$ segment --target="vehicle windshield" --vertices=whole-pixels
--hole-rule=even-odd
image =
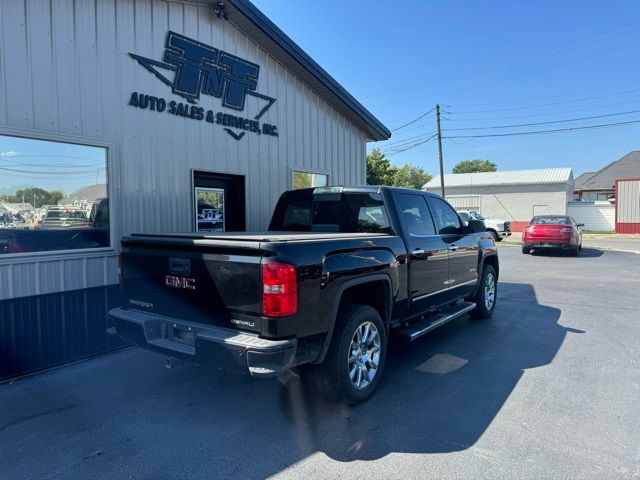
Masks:
[[[569,219],[563,216],[554,216],[550,217],[534,217],[530,223],[534,225],[536,224],[545,225],[566,225],[570,224]]]

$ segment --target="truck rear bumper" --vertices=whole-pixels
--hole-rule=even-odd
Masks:
[[[231,329],[200,324],[131,309],[115,308],[107,313],[114,326],[114,332],[122,338],[143,348],[170,356],[188,360],[200,365],[216,367],[226,370],[264,378],[276,376],[284,372],[292,366],[297,346],[297,340],[269,340],[260,338],[256,335]]]

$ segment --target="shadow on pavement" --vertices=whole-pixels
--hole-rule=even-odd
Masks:
[[[531,255],[536,256],[559,257],[582,258],[594,258],[602,256],[605,252],[600,249],[592,247],[583,247],[581,251],[577,257],[573,257],[566,252],[558,249],[536,249],[532,250]]]
[[[95,478],[208,478],[237,477],[262,478],[282,471],[319,451],[338,461],[373,460],[394,452],[415,453],[455,452],[472,446],[488,428],[516,386],[524,371],[551,363],[569,331],[558,324],[560,309],[539,304],[531,284],[499,283],[499,303],[492,319],[478,321],[465,317],[448,324],[410,345],[392,342],[384,379],[377,393],[365,403],[355,408],[326,401],[305,383],[287,390],[276,381],[264,381],[192,367],[167,370],[161,367],[162,356],[134,350],[42,376],[0,392],[3,407],[0,416],[5,455],[0,467],[11,478],[32,478],[47,475],[53,478],[90,477]],[[38,462],[25,456],[23,452],[38,452]]]

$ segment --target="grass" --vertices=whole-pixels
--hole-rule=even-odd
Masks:
[[[604,231],[586,230],[582,230],[580,231],[584,234],[596,234],[608,235],[613,234],[616,232],[613,230]]]

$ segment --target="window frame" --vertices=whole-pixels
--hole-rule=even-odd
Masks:
[[[331,178],[329,172],[325,170],[316,169],[312,169],[301,167],[293,166],[289,168],[288,183],[288,190],[294,190],[293,186],[293,182],[294,172],[304,173],[308,174],[317,175],[325,175],[327,178],[327,186],[331,186]],[[311,188],[316,188],[314,187],[308,187]]]
[[[94,138],[60,134],[55,134],[33,130],[23,130],[0,127],[0,135],[25,139],[37,140],[100,148],[105,149],[106,187],[109,204],[109,246],[105,247],[70,249],[31,252],[9,253],[0,255],[0,265],[15,264],[17,259],[21,263],[28,263],[32,261],[76,259],[81,258],[103,257],[119,252],[120,248],[114,225],[114,217],[112,212],[117,211],[118,202],[115,198],[113,184],[118,174],[115,160],[117,156],[117,148],[115,143]]]
[[[414,193],[412,192],[398,192],[395,198],[396,209],[396,213],[401,226],[405,234],[415,238],[422,238],[438,236],[435,220],[429,204],[429,197],[426,195],[419,192]],[[408,227],[405,222],[403,212],[401,208],[399,198],[402,195],[415,196],[420,198],[424,201],[427,212],[431,219],[434,233],[432,234],[418,234],[410,233]]]
[[[440,236],[447,236],[462,235],[464,228],[464,223],[461,218],[457,211],[447,201],[442,198],[438,197],[429,197],[427,202],[430,210],[431,210],[432,217],[436,230],[436,234]],[[440,233],[441,228],[442,228],[439,224],[437,215],[435,213],[435,206],[431,203],[436,201],[441,201],[452,210],[454,214],[458,219],[459,225],[458,229],[458,233]]]

